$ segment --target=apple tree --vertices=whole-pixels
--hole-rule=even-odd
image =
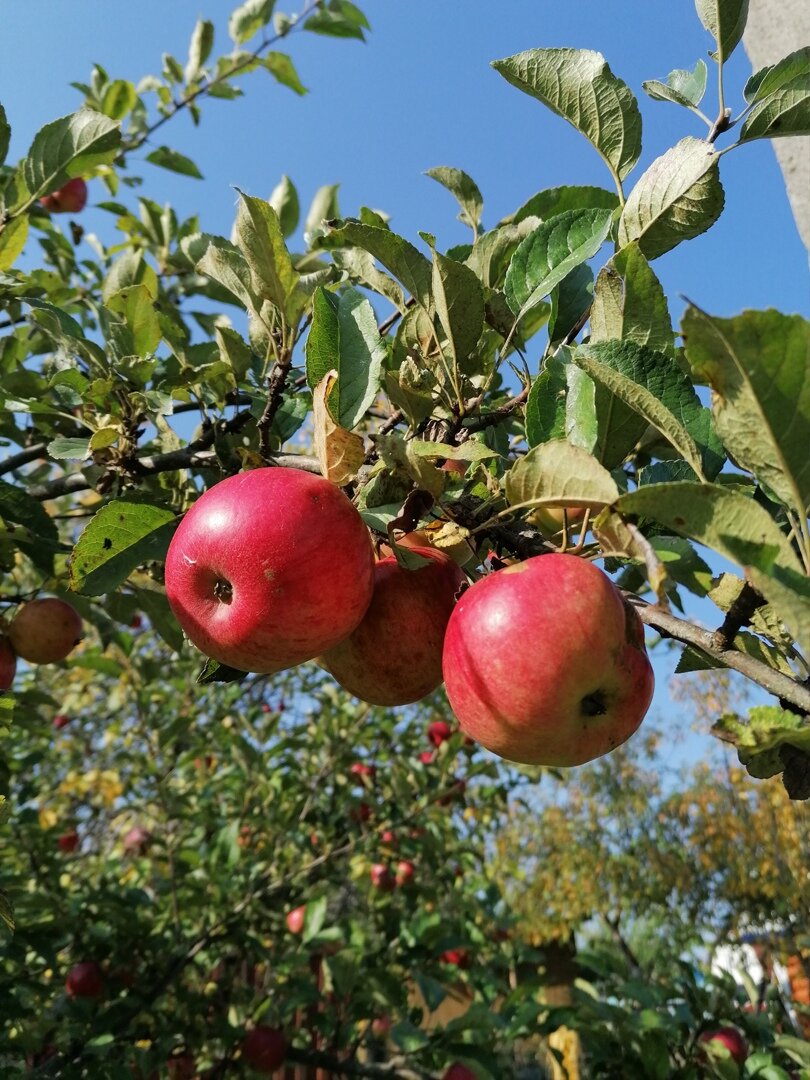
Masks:
[[[456,202],[470,242],[443,251],[434,236],[401,237],[368,205],[342,214],[334,186],[320,189],[302,220],[298,191],[284,176],[268,200],[241,189],[231,237],[207,233],[204,220],[141,195],[131,155],[195,179],[198,165],[162,141],[179,112],[200,123],[207,98],[239,99],[242,77],[262,68],[295,93],[301,84],[286,43],[302,32],[363,39],[369,23],[350,0],[315,0],[289,16],[268,0],[246,0],[230,15],[228,47],[218,54],[212,22],[194,26],[186,62],[165,54],[161,72],[133,84],[95,67],[78,109],[34,133],[26,156],[0,170],[0,436],[10,450],[0,465],[2,762],[12,841],[2,849],[12,884],[0,897],[0,913],[15,930],[9,1037],[43,1075],[150,1075],[152,1070],[208,1069],[211,1076],[298,1060],[348,1075],[435,1076],[455,1066],[496,1077],[516,1068],[515,1042],[540,1032],[531,982],[515,989],[507,944],[493,940],[503,894],[486,870],[486,831],[520,777],[465,743],[442,694],[398,711],[368,708],[304,662],[342,648],[359,627],[385,560],[416,582],[434,562],[461,566],[443,657],[451,704],[464,731],[512,761],[566,767],[610,750],[638,728],[653,692],[642,628],[684,646],[678,671],[723,667],[741,674],[769,698],[716,727],[753,778],[780,776],[791,799],[810,796],[809,323],[770,309],[721,319],[690,302],[676,331],[653,262],[713,226],[723,209],[722,157],[754,140],[810,133],[810,52],[805,47],[749,78],[735,113],[723,71],[745,28],[745,0],[699,0],[696,11],[712,42],[719,99],[706,108],[707,63],[643,88],[706,123],[655,160],[641,165],[641,121],[635,94],[594,50],[535,48],[494,62],[495,74],[575,126],[605,163],[607,185],[532,190],[509,218],[485,224],[483,195],[470,175],[446,165],[428,171]],[[395,655],[401,672],[417,665],[425,607],[392,601],[359,648],[360,698],[380,656]],[[454,979],[469,987],[472,1006],[455,1028],[424,1029]],[[232,615],[253,647],[273,595],[287,597],[259,657],[225,647]],[[105,228],[87,237],[78,216],[100,190]],[[554,748],[537,744],[538,701],[554,720]],[[700,626],[689,605],[707,599],[716,606],[716,630]],[[450,725],[449,737],[416,751],[429,720]],[[352,521],[350,541],[320,512],[327,501]],[[0,163],[6,160],[12,118],[0,108]],[[714,578],[702,548],[738,568]],[[682,1066],[700,1056],[697,1017]],[[179,1019],[177,1029],[150,1016],[150,1001]],[[431,882],[419,886],[419,852],[428,851]],[[284,917],[304,907],[300,942]],[[261,495],[214,502],[247,486]],[[391,1050],[380,1036],[392,1011]]]

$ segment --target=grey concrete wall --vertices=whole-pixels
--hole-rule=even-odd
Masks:
[[[810,0],[750,0],[749,17],[743,41],[754,71],[773,63],[799,48],[810,45]],[[810,253],[810,136],[775,138],[772,143],[784,176],[796,223],[805,245]]]

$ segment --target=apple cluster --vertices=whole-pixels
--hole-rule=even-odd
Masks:
[[[0,690],[10,690],[16,674],[17,659],[21,658],[31,664],[48,664],[63,661],[81,640],[83,630],[81,618],[73,606],[60,599],[51,597],[36,599],[22,605],[17,611],[4,635],[0,637]]]
[[[413,570],[391,554],[376,558],[371,536],[356,508],[337,486],[306,471],[265,467],[227,478],[206,491],[186,514],[169,545],[165,569],[166,592],[173,611],[188,639],[208,657],[237,670],[270,674],[315,658],[349,692],[373,705],[396,706],[419,701],[443,682],[461,729],[483,747],[513,762],[570,767],[610,752],[638,728],[651,702],[654,681],[638,616],[609,578],[585,558],[561,553],[543,555],[493,571],[469,586],[463,570],[444,552],[429,546],[411,547]]]

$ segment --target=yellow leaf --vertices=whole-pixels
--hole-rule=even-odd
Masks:
[[[333,419],[329,411],[327,402],[330,393],[338,376],[336,370],[329,371],[313,391],[313,439],[315,450],[323,475],[331,482],[339,486],[346,484],[355,477],[365,458],[365,451],[362,437],[341,427]]]

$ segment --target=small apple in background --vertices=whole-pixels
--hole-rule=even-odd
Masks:
[[[194,1058],[189,1053],[176,1054],[167,1059],[166,1066],[170,1080],[192,1080],[196,1072],[196,1066]]]
[[[393,555],[382,559],[374,567],[374,592],[366,614],[353,631],[332,648],[322,653],[319,661],[345,690],[371,704],[390,706],[404,705],[420,700],[439,686],[442,680],[442,649],[446,627],[455,603],[455,596],[466,579],[462,571],[451,559],[433,547],[411,549],[428,561],[413,571],[401,566]]]
[[[370,869],[370,876],[372,884],[375,888],[384,891],[391,891],[396,885],[395,879],[388,867],[384,864],[374,864]]]
[[[376,775],[376,766],[360,762],[354,762],[349,769],[350,774],[359,778],[363,781],[367,780],[372,781]]]
[[[427,733],[429,739],[437,748],[452,737],[454,730],[449,724],[443,721],[435,721],[428,726]]]
[[[57,598],[41,598],[23,604],[18,610],[9,627],[8,636],[14,652],[29,663],[40,664],[55,663],[65,659],[82,638],[83,629],[80,615],[70,604]]]
[[[457,948],[446,950],[442,953],[440,959],[445,963],[465,969],[469,966],[469,955],[466,949]]]
[[[427,765],[431,764],[434,760],[434,751],[423,751],[418,755],[418,759],[423,765]]]
[[[560,553],[535,557],[497,571],[479,580],[462,595],[449,620],[444,649],[444,670],[448,699],[463,731],[493,753],[516,763],[564,767],[578,765],[608,753],[627,739],[638,729],[652,700],[654,677],[644,646],[641,621],[606,574],[585,559]]]
[[[374,556],[370,535],[358,511],[338,487],[315,475],[291,468],[261,468],[226,478],[207,490],[186,514],[170,541],[165,564],[165,591],[175,617],[191,642],[205,655],[241,671],[273,673],[309,660],[335,646],[353,631],[365,613],[372,597]]]
[[[467,461],[447,458],[441,467],[441,470],[447,472],[460,476],[464,476],[466,473],[470,463]]]
[[[78,847],[80,840],[78,832],[74,829],[67,832],[58,837],[57,843],[60,851],[64,853],[72,853]]]
[[[17,658],[7,637],[3,636],[0,639],[0,690],[9,690],[13,683],[16,672],[17,662]]]
[[[152,839],[152,835],[150,831],[140,826],[135,826],[127,832],[123,839],[123,847],[125,854],[140,856],[144,855],[148,849]]]
[[[65,714],[57,714],[52,721],[52,725],[56,730],[60,730],[66,726],[70,721],[70,717]]]
[[[384,830],[380,836],[380,842],[391,848],[396,848],[397,844],[397,838],[395,834],[392,830]]]
[[[286,924],[289,931],[294,934],[299,934],[303,929],[305,921],[305,906],[300,906],[286,913]]]
[[[444,1074],[443,1080],[477,1080],[476,1076],[469,1068],[458,1062],[454,1062]]]
[[[374,1037],[380,1039],[385,1039],[388,1035],[392,1026],[391,1018],[387,1015],[373,1019],[371,1023],[371,1032]]]
[[[105,980],[102,970],[96,962],[81,962],[72,967],[67,976],[65,986],[67,994],[74,998],[95,998],[103,995],[105,988]]]
[[[748,1056],[748,1045],[741,1031],[735,1027],[727,1026],[701,1033],[698,1039],[698,1043],[707,1046],[714,1043],[727,1049],[731,1057],[738,1066],[743,1066]]]
[[[143,620],[141,615],[139,613],[135,613],[132,617],[129,625],[131,629],[137,630],[141,628],[143,624]]]
[[[282,1030],[264,1025],[258,1025],[246,1035],[242,1043],[242,1057],[244,1061],[259,1073],[270,1074],[282,1065],[287,1055],[287,1040]]]
[[[271,706],[267,702],[261,704],[261,711],[264,713],[270,713],[272,710]]]
[[[415,868],[413,863],[407,860],[402,860],[397,863],[395,875],[395,882],[398,887],[405,887],[411,884],[414,878],[415,872]]]
[[[77,177],[69,180],[60,188],[48,195],[44,196],[40,199],[41,206],[52,213],[77,213],[83,210],[86,204],[88,192],[85,180]]]
[[[560,535],[567,516],[569,534],[578,532],[586,512],[586,507],[560,507],[540,506],[533,510],[526,520],[538,529],[548,538],[553,538]]]
[[[361,802],[352,808],[350,815],[352,820],[357,823],[366,823],[371,819],[372,813],[370,806],[366,802]]]

